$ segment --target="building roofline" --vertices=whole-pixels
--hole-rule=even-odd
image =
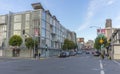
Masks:
[[[41,3],[39,2],[37,3],[33,3],[31,4],[34,10],[40,9],[44,9]]]

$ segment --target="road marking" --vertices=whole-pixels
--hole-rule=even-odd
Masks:
[[[103,61],[99,60],[100,64],[100,70],[101,68],[100,73],[101,74],[105,74],[102,62]]]
[[[114,60],[112,61],[120,66],[120,63]]]
[[[104,70],[102,70],[101,69],[100,74],[105,74]]]
[[[93,68],[92,70],[93,70],[97,71],[101,69]]]
[[[103,65],[101,59],[100,62],[100,68],[103,69]]]

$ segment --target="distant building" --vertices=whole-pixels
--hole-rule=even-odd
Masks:
[[[80,50],[84,48],[84,38],[77,38],[77,40],[78,50]]]
[[[85,44],[86,49],[89,49],[94,48],[94,41],[92,40],[88,40]]]

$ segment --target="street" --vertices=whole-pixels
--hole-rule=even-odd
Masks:
[[[120,63],[116,61],[112,60],[108,60],[106,57],[104,60],[102,60],[98,57],[94,57],[93,55],[89,54],[81,54],[83,55],[69,57],[65,58],[55,58],[57,57],[51,58],[37,60],[33,59],[11,59],[5,58],[7,59],[0,58],[0,73],[3,74],[120,74]]]

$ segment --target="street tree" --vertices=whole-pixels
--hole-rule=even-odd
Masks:
[[[23,41],[21,37],[17,35],[13,35],[9,40],[9,46],[10,44],[13,48],[13,56],[19,56],[20,48],[19,48]]]
[[[100,50],[102,45],[102,47],[106,47],[108,45],[107,38],[103,35],[100,34],[100,36],[99,34],[95,40],[94,47],[95,48],[98,50]]]
[[[72,41],[68,39],[66,39],[65,38],[64,43],[62,47],[63,50],[68,50],[75,49],[77,47],[75,43]]]
[[[31,53],[34,47],[36,48],[37,46],[37,41],[36,40],[34,41],[31,37],[27,37],[25,40],[25,44],[26,46],[30,51],[30,56],[31,58]]]
[[[14,46],[20,46],[21,45],[23,41],[21,37],[17,35],[13,35],[10,39],[9,41],[9,45]]]

